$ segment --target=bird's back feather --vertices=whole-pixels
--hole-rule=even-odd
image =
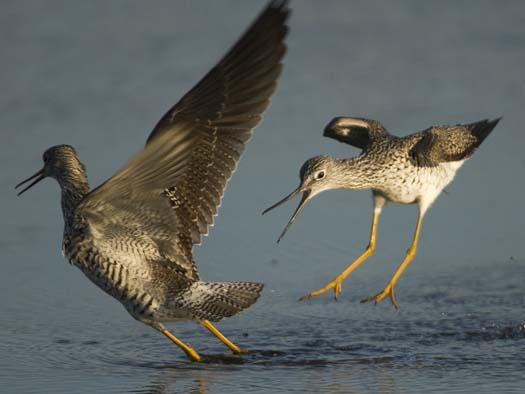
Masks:
[[[410,150],[409,154],[415,164],[422,167],[433,167],[445,162],[461,161],[469,158],[494,128],[501,118],[492,121],[484,120],[470,124],[449,126],[435,126],[414,135],[420,139]]]

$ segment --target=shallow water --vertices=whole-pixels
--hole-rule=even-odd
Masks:
[[[0,295],[4,306],[0,321],[0,392],[270,393],[275,391],[352,393],[459,392],[521,392],[524,385],[525,349],[523,222],[522,206],[525,139],[523,135],[525,8],[521,2],[432,3],[410,2],[295,2],[285,70],[272,106],[252,139],[227,192],[214,229],[196,253],[201,275],[208,280],[257,280],[267,284],[262,299],[245,313],[217,324],[225,334],[251,352],[243,357],[232,356],[200,326],[190,323],[171,326],[178,336],[207,356],[204,364],[189,363],[178,349],[153,330],[133,320],[121,306],[100,291],[60,257],[61,225],[57,185],[48,180],[18,199],[11,187],[41,167],[41,153],[52,144],[69,143],[77,147],[94,187],[105,179],[142,145],[147,134],[161,114],[198,80],[238,35],[263,5],[259,2],[183,2],[95,1],[87,3],[14,1],[4,3],[0,15],[1,72],[0,125],[4,138],[0,151],[1,176]],[[329,295],[300,304],[297,297],[324,284],[365,247],[372,207],[368,192],[335,191],[321,195],[307,207],[278,247],[275,241],[297,201],[261,217],[261,211],[296,186],[298,169],[304,160],[316,154],[355,155],[355,149],[321,138],[321,129],[330,118],[341,113],[381,119],[390,130],[414,131],[435,123],[469,122],[488,117],[505,116],[501,123],[426,216],[418,255],[396,288],[401,309],[396,313],[386,301],[376,307],[358,302],[383,287],[409,244],[416,216],[415,207],[389,206],[381,217],[377,253],[346,281],[337,304]]]

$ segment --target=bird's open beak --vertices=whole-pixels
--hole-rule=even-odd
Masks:
[[[277,240],[278,244],[283,237],[296,218],[298,214],[301,210],[306,204],[310,198],[312,193],[310,189],[303,190],[303,195],[301,200],[298,206],[294,212],[286,226]],[[291,199],[301,192],[301,188],[300,186],[284,198],[275,204],[263,211],[263,215],[269,211],[273,209]]]
[[[46,177],[44,174],[44,169],[42,169],[30,177],[21,182],[15,186],[15,189],[32,180],[35,179],[34,181],[22,190],[17,194],[19,196],[36,184],[42,180]]]

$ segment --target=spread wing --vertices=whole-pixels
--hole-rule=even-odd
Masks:
[[[284,41],[287,31],[286,22],[289,12],[285,1],[272,1],[251,26],[216,66],[170,110],[160,120],[150,135],[145,147],[111,178],[88,195],[77,209],[87,220],[92,231],[114,247],[123,248],[122,243],[139,242],[141,248],[159,256],[153,260],[173,260],[187,272],[195,270],[191,252],[193,244],[198,244],[213,223],[227,183],[235,169],[252,129],[260,122],[262,113],[268,106],[282,68],[281,62],[286,50]]]
[[[470,157],[483,141],[495,127],[501,118],[490,121],[487,119],[477,122],[469,124],[449,126],[434,126],[421,132],[422,137],[414,146],[409,153],[416,164],[423,167],[429,167],[436,166],[440,163],[447,162],[464,160]]]
[[[361,118],[341,117],[336,117],[324,128],[324,136],[340,141],[364,150],[367,148],[374,139],[389,134],[380,122],[373,120]]]

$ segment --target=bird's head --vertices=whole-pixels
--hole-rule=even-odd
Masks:
[[[46,150],[43,155],[43,160],[44,164],[43,168],[30,177],[19,183],[15,188],[17,188],[32,180],[35,180],[17,194],[20,195],[45,178],[50,177],[56,179],[61,185],[66,184],[68,180],[78,178],[78,176],[84,173],[84,167],[78,158],[75,150],[72,146],[66,145],[56,145]]]
[[[316,156],[306,161],[300,169],[300,184],[297,188],[284,198],[264,211],[263,214],[273,209],[296,196],[302,192],[302,198],[299,204],[279,238],[278,242],[282,239],[288,229],[292,224],[303,207],[316,195],[324,191],[337,187],[338,172],[336,171],[337,165],[336,159],[326,156]]]

